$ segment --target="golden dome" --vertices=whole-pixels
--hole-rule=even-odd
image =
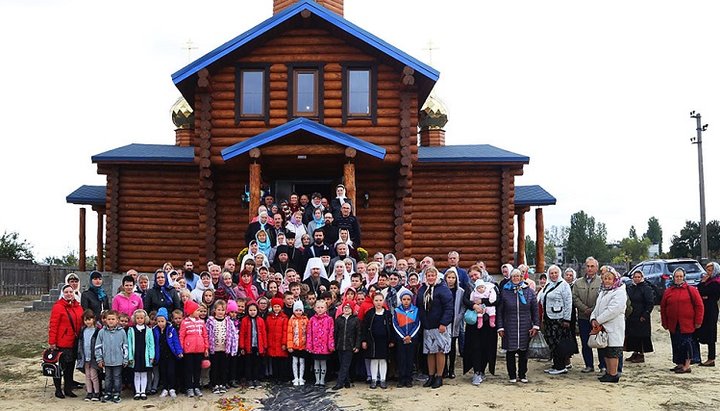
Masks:
[[[171,117],[174,124],[178,129],[189,129],[194,128],[194,116],[193,109],[185,99],[181,95],[171,107]]]
[[[422,130],[428,129],[433,130],[441,130],[448,122],[447,113],[447,109],[443,102],[433,94],[432,92],[425,102],[420,112],[419,125]]]

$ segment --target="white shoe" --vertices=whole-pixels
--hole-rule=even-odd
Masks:
[[[515,379],[510,379],[509,382],[511,383],[515,383],[518,381]]]
[[[203,395],[200,389],[199,388],[195,388],[194,391],[196,397],[202,397]]]
[[[171,398],[176,398],[177,396],[176,391],[174,389],[170,389],[172,390],[169,390],[169,394]]]
[[[521,378],[520,381],[522,383],[523,383],[527,384],[529,381],[526,377],[525,378]]]
[[[294,387],[295,386],[299,386],[299,379],[293,379],[292,383]]]
[[[163,389],[160,395],[161,398],[163,398],[167,397],[169,393],[168,394],[168,390],[164,389]]]
[[[547,368],[549,369],[544,369],[543,372],[545,373],[549,373],[554,369],[552,368]]]
[[[299,384],[300,386],[304,386],[305,384],[305,380],[301,378],[300,380],[299,378]]]
[[[568,373],[568,370],[565,368],[563,368],[559,370],[555,369],[550,369],[548,372],[548,374],[553,375],[557,375],[564,374]]]
[[[483,381],[482,375],[480,374],[474,374],[473,378],[472,379],[472,384],[475,385],[480,385]]]

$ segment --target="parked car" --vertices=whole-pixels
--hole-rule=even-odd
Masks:
[[[640,270],[644,273],[645,281],[652,285],[656,292],[656,303],[660,303],[663,295],[672,280],[672,274],[675,269],[682,267],[686,272],[686,280],[689,285],[696,286],[699,284],[701,277],[705,272],[702,266],[696,260],[690,259],[669,259],[665,260],[659,259],[641,262],[624,274],[623,280],[626,285],[632,283],[632,275],[635,271]]]

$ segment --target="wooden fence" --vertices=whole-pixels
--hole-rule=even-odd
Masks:
[[[0,296],[40,295],[48,293],[50,289],[56,288],[58,284],[64,282],[65,275],[78,269],[75,267],[62,267],[56,266],[35,264],[25,261],[9,260],[11,261],[0,261]]]

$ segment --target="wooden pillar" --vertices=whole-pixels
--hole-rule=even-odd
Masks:
[[[199,264],[205,264],[208,260],[216,260],[216,195],[214,187],[213,173],[211,157],[212,143],[212,92],[210,74],[207,69],[203,69],[198,72],[198,76],[195,99],[196,112],[200,115],[194,120],[200,127],[196,127],[199,146],[195,150],[197,163],[199,167],[198,233],[203,239],[200,244],[199,251]]]
[[[255,159],[249,166],[249,190],[250,194],[249,209],[249,216],[248,223],[257,215],[260,202],[261,178],[261,166]]]
[[[79,258],[78,256],[79,271],[86,272],[86,209],[81,206],[79,214]]]
[[[356,149],[348,146],[345,150],[346,162],[344,165],[343,182],[345,186],[346,191],[346,195],[350,200],[355,209],[358,205],[356,201],[356,191],[354,159],[356,155]],[[353,210],[353,214],[357,216],[357,210]]]
[[[543,215],[542,208],[539,207],[535,209],[536,215],[536,261],[536,273],[540,273],[545,271],[544,240],[544,228]]]
[[[518,228],[517,251],[517,265],[526,264],[525,257],[525,249],[526,245],[525,238],[525,213],[524,211],[517,214]]]
[[[103,210],[97,210],[98,217],[97,224],[97,244],[96,265],[97,265],[96,270],[100,272],[104,272],[104,253],[103,244],[104,218],[104,214]]]

